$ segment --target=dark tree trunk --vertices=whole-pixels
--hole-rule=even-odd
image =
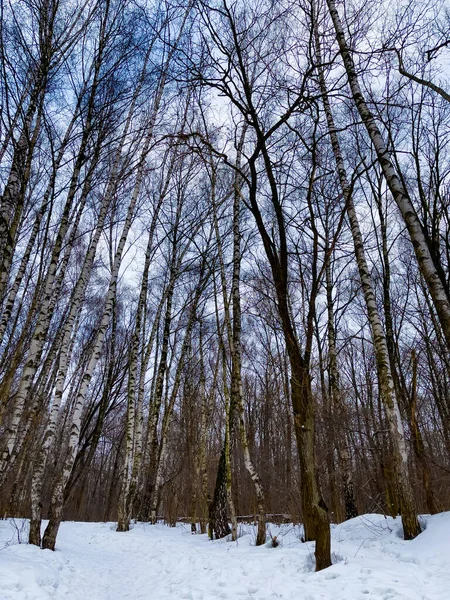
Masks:
[[[209,508],[209,519],[208,534],[211,539],[219,539],[225,537],[231,533],[227,515],[227,468],[226,445],[224,444],[219,461],[215,487],[213,499]]]

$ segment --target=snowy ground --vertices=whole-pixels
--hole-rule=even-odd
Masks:
[[[138,524],[129,533],[116,533],[114,524],[101,524],[67,522],[62,524],[55,552],[41,550],[23,543],[18,545],[18,537],[26,538],[25,523],[17,521],[0,521],[0,600],[176,600],[180,599],[197,600],[262,600],[280,598],[287,600],[450,600],[450,512],[421,519],[426,529],[415,541],[407,542],[402,541],[400,521],[375,515],[361,517],[332,528],[333,567],[319,573],[313,572],[313,545],[299,542],[300,528],[291,526],[270,527],[271,535],[277,535],[282,544],[276,548],[254,546],[254,529],[250,526],[242,526],[242,537],[234,543],[223,540],[212,542],[205,536],[191,535],[187,526],[170,527]]]

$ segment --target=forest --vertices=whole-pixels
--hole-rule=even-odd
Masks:
[[[182,523],[212,539],[238,536],[238,523],[249,519],[257,524],[256,546],[267,542],[267,522],[303,523],[303,541],[315,540],[315,570],[331,566],[330,526],[369,512],[401,517],[405,541],[421,533],[419,514],[450,510],[450,5],[449,1],[297,0],[0,0],[0,517],[29,519],[29,543],[54,551],[62,520],[117,522],[117,532],[127,532],[134,521]]]

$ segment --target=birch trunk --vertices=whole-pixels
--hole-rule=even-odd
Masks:
[[[136,417],[135,436],[133,452],[133,461],[129,491],[128,490],[130,511],[132,510],[135,499],[138,492],[139,482],[139,478],[142,477],[141,466],[143,461],[144,449],[144,425],[143,406],[145,390],[145,379],[147,372],[148,366],[160,323],[163,306],[167,297],[165,291],[158,306],[152,326],[148,342],[141,352],[142,356],[140,362],[136,406]],[[168,192],[170,182],[176,158],[176,151],[171,160],[171,161],[163,188],[160,195],[158,210],[164,201]],[[147,281],[146,286],[148,289],[148,270],[144,269],[143,280]],[[145,305],[144,316],[144,329],[145,325],[146,307]],[[156,229],[156,219],[154,222]],[[151,265],[149,260],[148,267]]]
[[[161,351],[156,377],[155,384],[154,393],[151,398],[150,405],[150,411],[148,421],[147,440],[146,444],[150,459],[148,469],[147,488],[144,497],[144,508],[145,518],[150,518],[152,492],[155,482],[157,464],[158,442],[157,432],[159,417],[163,396],[165,375],[167,370],[170,330],[172,319],[172,307],[175,285],[178,278],[180,265],[177,254],[177,231],[179,219],[179,213],[177,210],[177,217],[173,234],[172,255],[169,279],[167,293],[166,308],[163,329],[163,335]]]
[[[32,159],[40,128],[40,123],[47,78],[45,68],[41,77],[37,78],[34,88],[31,93],[30,102],[26,113],[22,130],[14,150],[9,176],[0,201],[0,301],[4,300],[4,293],[10,270],[18,224],[21,216],[30,175]],[[33,128],[33,122],[36,118],[35,126]]]
[[[58,28],[57,18],[61,10],[58,2],[44,2],[34,7],[30,16],[38,41],[38,55],[31,63],[31,74],[25,86],[21,101],[29,100],[27,110],[22,105],[19,112],[25,111],[24,123],[15,148],[7,183],[0,201],[0,302],[4,299],[5,287],[8,280],[12,260],[17,229],[20,222],[31,171],[33,157],[41,126],[41,121],[44,110],[44,102],[52,75],[52,70],[65,60],[93,14],[83,5],[71,13],[70,20],[66,20],[66,29],[55,34],[55,28]],[[23,39],[24,46],[28,43]],[[3,146],[2,153],[7,148]]]
[[[40,208],[36,215],[32,230],[23,256],[12,285],[5,300],[1,315],[0,326],[0,343],[1,345],[15,302],[15,300],[31,257],[33,248],[40,229],[41,222],[49,207],[50,200],[55,183],[57,174],[64,156],[64,153],[70,141],[72,132],[79,113],[80,103],[78,103],[70,123],[67,129],[56,159],[48,185],[44,194],[43,200]]]
[[[23,442],[17,434],[24,408],[30,396],[35,375],[40,365],[40,360],[53,314],[53,309],[55,305],[65,272],[64,266],[68,263],[72,247],[69,239],[64,256],[61,262],[59,277],[56,275],[61,251],[69,229],[70,221],[70,214],[76,190],[76,183],[81,167],[80,163],[73,174],[72,184],[66,204],[44,284],[43,298],[39,307],[37,320],[21,377],[18,390],[14,400],[14,407],[11,420],[8,426],[6,443],[0,462],[0,483],[4,481],[8,471],[13,464],[19,450],[15,446],[21,447]],[[76,234],[82,210],[86,201],[91,181],[87,180],[84,187],[83,194],[80,200],[80,206],[73,225],[71,239]]]
[[[230,529],[226,509],[228,501],[227,495],[226,472],[226,454],[227,450],[226,443],[224,443],[219,460],[213,499],[209,507],[209,512],[208,535],[211,540],[216,539],[220,539],[230,534]]]
[[[201,409],[198,462],[197,469],[198,469],[197,478],[200,479],[200,492],[198,495],[201,501],[199,512],[200,528],[200,533],[203,534],[207,533],[208,507],[210,500],[208,488],[208,476],[206,456],[207,452],[207,438],[208,432],[207,427],[210,411],[210,403],[206,391],[206,384],[202,329],[202,323],[200,322],[199,344],[200,350],[200,383]],[[219,363],[217,359],[214,371],[212,390],[216,388]]]
[[[333,424],[335,421],[337,425],[337,433],[334,424],[335,435],[333,436],[337,447],[342,478],[342,492],[344,501],[345,513],[345,519],[351,519],[358,515],[354,493],[353,479],[351,469],[351,464],[350,455],[343,426],[346,421],[345,409],[341,395],[339,380],[339,374],[337,361],[336,338],[336,334],[335,330],[332,292],[333,286],[332,281],[330,260],[328,260],[325,271],[326,283],[327,309],[327,325],[329,372],[329,383],[330,395],[333,408],[332,413]]]
[[[133,499],[132,480],[136,481],[142,449],[143,394],[138,394],[136,405],[136,385],[139,373],[138,364],[139,349],[141,340],[143,317],[147,300],[148,286],[148,278],[155,233],[160,209],[164,198],[167,192],[170,176],[170,172],[166,181],[166,185],[155,208],[150,229],[144,263],[141,289],[137,307],[135,328],[133,336],[130,360],[127,396],[127,416],[125,438],[125,455],[122,479],[122,489],[118,509],[118,522],[117,531],[128,531],[130,522]]]
[[[132,222],[137,202],[144,176],[146,160],[153,135],[153,129],[164,89],[160,86],[155,101],[137,170],[136,179],[128,209],[126,218],[117,249],[115,253],[111,276],[102,319],[86,371],[83,376],[74,407],[69,437],[67,453],[64,463],[62,472],[55,486],[52,497],[50,512],[50,519],[43,538],[43,547],[54,550],[56,538],[62,517],[64,498],[64,490],[71,474],[77,451],[79,442],[81,419],[87,391],[102,350],[104,338],[111,318],[114,300],[116,293],[117,281],[124,248]]]
[[[420,271],[426,283],[434,305],[446,342],[448,350],[450,350],[450,297],[444,281],[441,278],[435,263],[436,258],[431,250],[425,233],[410,197],[395,169],[394,163],[390,158],[386,143],[366,102],[360,86],[352,55],[347,42],[335,0],[327,0],[328,9],[333,23],[339,48],[343,61],[354,102],[368,133],[375,150],[387,184],[404,220],[414,249]]]
[[[171,46],[162,68],[161,74],[158,82],[153,103],[150,124],[150,132],[152,132],[161,103],[172,58],[177,48],[185,27],[189,14],[193,5],[189,3],[184,13],[177,36]],[[148,435],[153,439],[147,440],[150,450],[155,446],[156,430],[159,412],[159,406],[156,413],[156,405],[155,410],[151,410],[148,427]],[[138,463],[136,463],[134,469],[134,477],[132,468],[129,477],[129,483],[126,485],[128,489],[128,493],[133,480],[133,486],[136,486]],[[158,386],[157,393],[161,391],[161,400],[162,398],[162,389],[163,379],[157,379]],[[153,465],[150,465],[151,476],[154,476]],[[171,172],[173,163],[168,171]],[[163,372],[162,378],[165,376]]]
[[[148,442],[150,437],[149,421],[147,424],[147,430],[145,440],[143,431],[144,426],[142,414],[141,418],[138,417],[136,445],[134,459],[130,494],[145,498],[145,502],[140,503],[138,514],[141,519],[147,518],[148,500],[145,496],[144,487],[147,482],[141,465],[148,464],[149,454],[149,446]],[[151,329],[149,340],[146,346],[140,370],[137,405],[142,407],[145,393],[145,378],[154,344],[157,339],[164,305],[167,300],[167,287],[160,300]],[[153,380],[154,383],[156,379],[156,368],[157,364],[155,359],[155,366]],[[154,397],[154,386],[150,393],[150,397]]]
[[[397,489],[400,498],[404,533],[405,539],[412,539],[420,533],[420,528],[415,510],[413,494],[408,471],[408,455],[404,431],[391,373],[388,349],[382,323],[377,306],[370,273],[366,260],[363,240],[359,225],[357,214],[354,206],[349,182],[327,92],[322,62],[317,24],[314,22],[314,31],[317,61],[319,66],[319,79],[330,138],[335,159],[337,172],[350,224],[356,259],[366,306],[374,346],[380,395],[384,405],[387,417],[394,454],[395,474]]]
[[[65,324],[59,359],[59,366],[51,406],[45,431],[38,456],[34,465],[31,488],[31,514],[29,543],[40,546],[41,506],[42,488],[46,463],[56,432],[65,383],[70,361],[72,344],[71,346],[70,341],[75,332],[74,327],[81,305],[84,299],[86,289],[89,281],[98,242],[103,231],[103,227],[111,197],[105,196],[93,240],[90,244],[76,285],[70,303],[70,311]]]
[[[90,242],[79,277],[71,297],[70,310],[65,326],[59,361],[59,368],[49,416],[46,429],[38,456],[34,466],[31,488],[31,514],[29,543],[40,546],[41,510],[42,503],[41,501],[43,481],[46,463],[56,432],[64,388],[70,361],[72,346],[70,342],[77,330],[76,324],[77,316],[82,305],[90,278],[99,241],[103,232],[106,218],[119,184],[119,173],[122,160],[122,151],[127,140],[139,95],[143,85],[152,44],[149,46],[139,80],[133,95],[119,143],[115,152],[111,172],[102,201],[93,237]]]
[[[92,350],[87,368],[84,374],[77,394],[71,421],[68,444],[62,471],[54,488],[51,501],[49,522],[45,531],[42,542],[42,548],[54,550],[63,510],[65,489],[75,461],[80,437],[81,420],[88,388],[96,366],[101,354],[106,333],[112,314],[116,293],[117,281],[122,258],[122,254],[132,221],[138,194],[137,193],[140,183],[138,173],[138,181],[134,190],[121,236],[116,252],[102,319],[99,327],[94,346]]]
[[[254,486],[258,509],[258,528],[256,540],[256,546],[263,545],[266,541],[266,521],[265,517],[266,509],[265,495],[261,479],[251,457],[246,427],[243,396],[241,367],[242,363],[241,328],[240,270],[241,266],[241,243],[240,216],[241,182],[237,173],[234,184],[233,219],[233,264],[232,287],[231,291],[233,303],[232,342],[231,346],[232,360],[232,380],[231,387],[232,405],[236,406],[238,412],[240,432],[245,467],[249,474]],[[241,135],[241,139],[237,151],[237,169],[241,168],[241,155],[245,138],[246,128],[244,128]]]
[[[231,460],[232,446],[235,438],[236,410],[237,407],[235,403],[237,399],[231,395],[227,381],[227,363],[226,350],[219,322],[217,299],[215,297],[216,317],[217,327],[219,338],[219,345],[222,358],[222,378],[226,412],[225,435],[224,439],[225,459],[226,490],[228,503],[230,511],[232,541],[237,540],[237,522],[232,493],[232,483]],[[223,327],[227,335],[229,347],[231,351],[233,342],[230,318],[229,301],[227,289],[223,250],[218,221],[216,199],[216,169],[211,158],[211,198],[213,210],[214,231],[215,233],[220,270],[220,277],[224,310],[224,316]]]
[[[151,523],[156,525],[157,515],[157,508],[159,493],[161,487],[163,470],[165,462],[167,443],[167,436],[173,411],[181,382],[186,357],[189,351],[193,326],[195,321],[198,304],[206,282],[205,275],[206,264],[203,261],[200,277],[192,303],[177,367],[173,387],[168,404],[165,411],[161,431],[161,438],[157,462],[155,478],[150,504],[151,512]]]
[[[227,368],[226,351],[223,336],[223,329],[226,329],[225,320],[221,328],[219,318],[219,311],[217,301],[216,287],[214,284],[214,296],[215,302],[216,320],[219,342],[219,355],[221,360],[222,380],[222,384],[225,406],[225,433],[222,452],[220,457],[212,505],[210,509],[210,536],[212,540],[215,533],[216,538],[222,538],[230,532],[226,515],[226,507],[228,503],[230,513],[231,529],[231,537],[234,542],[237,538],[237,531],[238,527],[232,492],[231,453],[234,428],[234,411],[231,405],[231,399],[227,379]]]
[[[86,160],[86,150],[91,134],[92,121],[94,114],[94,102],[97,89],[104,45],[100,44],[99,53],[96,58],[96,68],[92,87],[89,99],[85,125],[73,170],[65,203],[53,249],[44,285],[44,292],[35,329],[34,330],[27,358],[22,373],[18,390],[14,400],[14,408],[7,432],[5,445],[0,462],[0,485],[4,480],[13,455],[13,451],[20,421],[27,399],[29,395],[35,374],[39,366],[39,360],[46,338],[52,315],[50,308],[54,297],[54,287],[60,255],[69,229],[73,203],[79,184],[79,179],[82,167]],[[84,192],[87,193],[89,186],[87,182],[84,186]],[[72,251],[69,244],[68,252]],[[79,218],[82,213],[78,212]]]

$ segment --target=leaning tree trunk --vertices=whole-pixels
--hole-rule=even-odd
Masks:
[[[385,336],[375,297],[370,271],[367,264],[362,236],[356,211],[353,202],[352,195],[328,96],[322,62],[317,24],[314,24],[315,45],[318,64],[320,87],[333,151],[336,163],[337,172],[350,224],[356,258],[374,346],[380,395],[383,401],[387,417],[394,454],[393,458],[397,491],[400,498],[404,533],[405,539],[411,539],[420,533],[420,529],[415,508],[413,493],[408,471],[408,455],[404,431],[391,373],[389,355]]]
[[[85,83],[79,95],[79,99],[74,110],[73,115],[69,123],[57,154],[52,170],[48,184],[44,193],[42,202],[40,208],[36,214],[33,226],[28,242],[12,285],[5,299],[4,305],[2,310],[0,324],[0,343],[2,342],[15,302],[17,295],[31,257],[33,248],[40,230],[41,221],[51,205],[51,198],[53,193],[57,175],[61,165],[66,150],[70,142],[75,125],[80,115],[82,100],[87,88],[87,83]]]
[[[401,179],[397,173],[393,162],[390,157],[385,141],[367,104],[361,88],[352,55],[346,39],[344,31],[335,0],[327,0],[328,9],[333,22],[337,40],[355,105],[367,130],[390,191],[399,209],[404,221],[412,243],[420,271],[425,281],[433,301],[439,321],[445,337],[448,350],[450,350],[450,296],[445,284],[441,277],[435,261],[439,259],[431,251],[425,232],[410,197]]]
[[[132,222],[140,190],[142,185],[147,155],[152,137],[156,115],[152,114],[151,124],[147,133],[137,170],[136,179],[120,239],[114,258],[109,285],[102,318],[86,371],[83,376],[80,387],[78,391],[73,410],[66,457],[63,465],[62,472],[57,480],[53,491],[50,509],[50,518],[42,542],[43,548],[54,550],[57,535],[61,521],[64,503],[64,494],[66,486],[72,472],[79,444],[81,420],[87,392],[90,383],[97,363],[101,355],[105,336],[112,314],[116,294],[117,282],[124,248]]]
[[[129,225],[126,222],[116,254],[103,314],[94,345],[90,355],[89,363],[83,375],[79,389],[77,393],[73,410],[66,453],[61,473],[58,477],[52,494],[49,518],[49,522],[43,536],[42,548],[54,550],[57,535],[62,518],[65,490],[72,472],[78,449],[81,430],[81,422],[87,391],[96,366],[101,354],[106,333],[112,314],[116,292],[118,274],[121,262],[121,257],[126,237],[124,233],[128,233]]]
[[[30,103],[25,116],[23,128],[15,146],[8,179],[0,200],[0,303],[4,298],[4,294],[10,271],[19,224],[24,206],[27,188],[30,180],[32,159],[39,133],[42,115],[44,97],[47,84],[47,75],[43,66],[42,76],[38,77],[34,88],[31,94]],[[37,120],[33,129],[33,119]]]
[[[71,297],[69,313],[64,326],[59,361],[59,366],[54,389],[50,412],[39,452],[34,465],[31,487],[31,513],[29,543],[40,545],[41,510],[42,504],[42,490],[46,465],[51,446],[55,438],[62,399],[71,356],[72,345],[70,341],[76,332],[75,324],[82,304],[89,281],[99,240],[103,231],[104,223],[112,197],[111,195],[105,195],[93,239],[90,244],[78,279]]]
[[[91,172],[83,186],[70,236],[68,236],[66,250],[61,261],[59,261],[63,245],[69,230],[72,203],[74,199],[79,172],[77,168],[73,175],[72,185],[69,193],[57,237],[44,283],[43,297],[38,312],[38,316],[30,344],[29,350],[21,376],[18,391],[14,398],[14,407],[12,417],[7,432],[7,442],[0,463],[0,482],[4,481],[9,469],[13,466],[15,460],[23,444],[23,439],[19,434],[19,427],[25,407],[30,400],[34,379],[40,365],[40,361],[54,311],[65,274],[65,269],[69,261],[72,249],[72,245],[90,189]],[[60,268],[58,274],[58,266],[60,262]]]
[[[84,375],[76,400],[69,439],[69,450],[64,465],[62,474],[54,489],[51,506],[51,518],[44,535],[43,547],[54,549],[57,534],[61,520],[64,501],[64,491],[73,469],[79,442],[81,417],[87,391],[92,375],[101,353],[103,342],[112,312],[116,290],[118,274],[122,258],[122,254],[132,221],[139,194],[143,183],[146,161],[153,135],[154,128],[161,103],[170,60],[174,51],[173,47],[166,61],[158,83],[139,161],[137,168],[136,179],[128,209],[127,215],[112,267],[112,272],[102,321],[88,367]],[[149,54],[147,53],[145,59],[142,73],[131,102],[130,109],[126,123],[125,131],[129,129],[139,93],[144,81],[145,71]],[[117,152],[112,181],[112,188],[107,191],[114,192],[116,184],[116,172],[119,164],[120,152]],[[127,138],[125,132],[121,138],[122,142]],[[100,66],[102,61],[98,60],[95,67]],[[187,17],[186,12],[182,28]],[[104,44],[99,45],[104,50]]]
[[[39,361],[46,338],[52,316],[51,306],[55,293],[54,288],[58,265],[64,242],[71,224],[72,208],[79,185],[79,179],[82,167],[86,161],[86,151],[92,132],[92,121],[94,117],[95,99],[98,85],[101,62],[101,54],[96,61],[96,70],[89,98],[87,111],[86,120],[72,174],[62,216],[60,222],[44,284],[44,293],[38,317],[21,377],[18,391],[14,399],[14,408],[10,423],[8,427],[5,446],[0,461],[0,484],[4,481],[7,471],[14,459],[13,451],[22,414],[31,390],[34,377],[39,367]],[[89,187],[89,182],[85,182],[83,186],[84,197],[80,201],[85,203]],[[71,250],[69,243],[66,253],[67,261]],[[76,221],[71,230],[76,231]],[[81,211],[78,211],[78,219],[81,218]],[[98,157],[93,158],[94,164]]]

